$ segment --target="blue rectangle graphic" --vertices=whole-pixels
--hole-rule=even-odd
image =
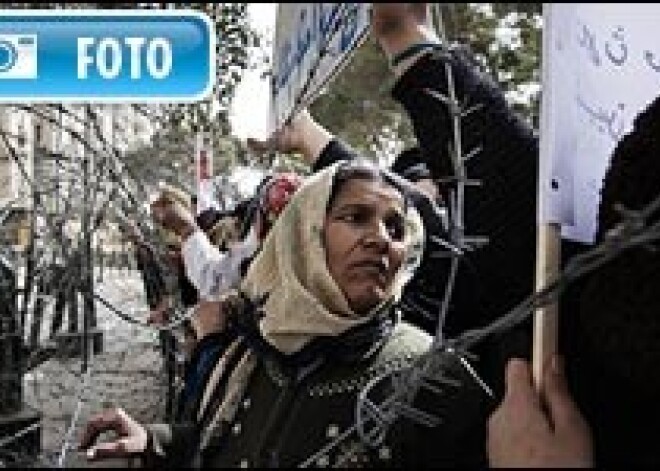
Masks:
[[[201,100],[210,93],[214,81],[215,41],[213,26],[206,15],[189,10],[159,11],[141,11],[118,10],[114,11],[58,10],[0,10],[0,102],[189,102]]]

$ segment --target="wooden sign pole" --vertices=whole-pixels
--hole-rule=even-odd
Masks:
[[[558,351],[558,301],[535,310],[533,326],[532,369],[534,384],[539,391],[543,375],[543,369],[547,364],[548,359]],[[545,223],[538,226],[537,243],[536,286],[537,292],[557,278],[560,269],[561,233],[559,224]]]

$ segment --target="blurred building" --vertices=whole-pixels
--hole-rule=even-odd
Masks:
[[[95,117],[87,115],[84,107],[68,105],[59,110],[37,105],[28,111],[9,106],[0,106],[0,127],[3,135],[0,139],[0,245],[25,246],[28,242],[31,212],[33,205],[37,208],[36,215],[51,222],[49,215],[69,218],[70,232],[81,226],[78,220],[82,214],[83,196],[83,157],[89,158],[90,169],[87,182],[91,191],[97,197],[110,194],[114,184],[108,174],[108,166],[101,162],[114,147],[119,155],[149,146],[155,129],[150,118],[143,113],[136,112],[130,105],[113,105],[93,106],[91,112],[97,117],[98,129],[92,125]],[[118,238],[118,234],[112,234],[112,224],[103,225],[97,236],[106,241],[111,241]],[[88,147],[71,134],[76,133],[87,141]],[[112,168],[116,175],[121,175],[121,164]]]

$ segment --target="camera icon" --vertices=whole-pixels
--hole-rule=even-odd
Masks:
[[[0,79],[37,79],[37,36],[34,34],[0,34]]]

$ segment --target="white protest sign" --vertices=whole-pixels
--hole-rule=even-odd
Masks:
[[[323,88],[345,64],[351,53],[361,42],[368,30],[370,3],[279,3],[277,11],[275,40],[273,58],[272,94],[269,126],[271,130],[279,128],[301,104],[310,104]]]
[[[600,191],[609,160],[617,142],[632,129],[633,120],[660,92],[660,4],[546,4],[543,54],[543,103],[541,123],[540,221],[562,223],[562,237],[590,244],[594,240]]]

